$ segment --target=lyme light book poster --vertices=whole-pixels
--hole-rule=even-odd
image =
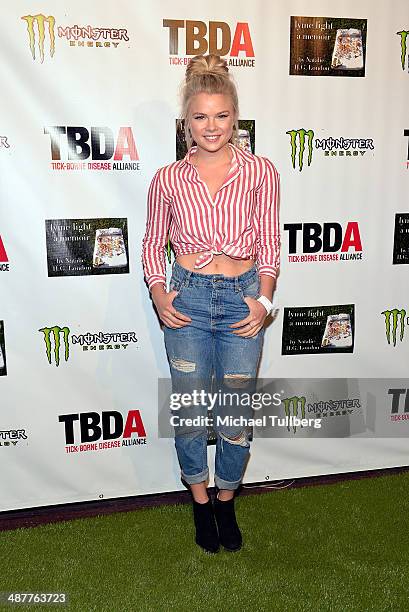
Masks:
[[[120,274],[129,273],[128,238],[127,218],[95,218],[93,219],[54,219],[45,221],[48,273],[48,277],[67,276],[81,276],[105,274]]]
[[[365,72],[367,19],[321,17],[291,16],[290,35],[290,61],[289,74],[299,76],[336,76],[365,77]]]

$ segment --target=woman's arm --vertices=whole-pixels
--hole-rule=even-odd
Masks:
[[[259,229],[259,233],[257,239],[257,261],[259,269],[260,281],[260,295],[263,295],[271,301],[280,267],[280,247],[281,243],[280,238],[279,215],[280,187],[280,177],[277,170],[270,160],[263,158],[265,162],[265,172],[262,183],[256,193],[257,202],[256,217]]]
[[[170,222],[171,212],[169,200],[166,197],[161,184],[161,170],[159,169],[155,174],[152,180],[148,191],[147,206],[147,216],[146,229],[142,244],[142,262],[145,277],[150,291],[154,285],[159,284],[154,293],[158,292],[158,287],[162,286],[165,293],[166,289],[166,276],[165,249]]]

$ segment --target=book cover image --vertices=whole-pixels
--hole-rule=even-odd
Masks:
[[[63,219],[45,220],[48,273],[48,277],[65,276],[80,276],[104,274],[120,274],[129,273],[128,238],[127,219],[121,218],[100,218],[96,219]]]
[[[239,129],[237,146],[243,150],[255,154],[255,120],[249,120],[239,119]],[[180,127],[179,128],[176,122],[176,160],[180,160],[184,158],[187,152],[187,149],[184,134],[184,126]]]
[[[365,77],[367,19],[321,17],[291,16],[290,29],[290,61],[289,74],[300,76],[342,76]]]
[[[342,347],[352,347],[352,331],[350,314],[341,313],[340,314],[328,316],[324,333],[321,345],[321,347],[331,348]]]
[[[394,242],[393,249],[393,264],[409,264],[409,213],[397,213],[395,216]]]
[[[345,352],[353,352],[354,346],[354,304],[325,306],[284,308],[283,332],[282,341],[282,355],[310,354],[317,353],[323,354]]]

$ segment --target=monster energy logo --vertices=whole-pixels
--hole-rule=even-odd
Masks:
[[[386,310],[381,313],[385,316],[386,336],[389,345],[392,337],[393,346],[396,346],[396,342],[398,325],[400,319],[400,336],[399,338],[401,342],[403,339],[406,320],[406,309],[397,310],[399,309],[394,309],[392,310]]]
[[[401,60],[402,68],[404,71],[405,67],[407,50],[407,37],[409,33],[408,31],[400,31],[396,34],[401,36]]]
[[[290,130],[285,133],[290,135],[291,145],[291,157],[294,170],[296,166],[297,144],[297,140],[299,148],[298,155],[298,162],[299,170],[302,171],[303,167],[304,156],[305,148],[305,144],[306,136],[308,139],[308,161],[307,159],[308,166],[310,166],[312,158],[314,132],[311,130],[300,129],[298,130]]]
[[[301,412],[301,418],[305,419],[305,413],[306,399],[304,396],[300,397],[294,396],[290,398],[281,399],[283,404],[286,417],[290,418],[291,416],[295,417],[299,416],[298,410],[300,406]],[[293,430],[296,434],[296,427],[297,426],[293,425]],[[290,431],[290,427],[288,424],[287,427],[288,431]]]
[[[56,365],[58,368],[60,361],[61,334],[65,348],[64,357],[66,362],[69,357],[69,339],[70,329],[66,327],[53,326],[55,327],[45,327],[37,330],[44,333],[44,339],[46,347],[46,352],[49,364],[52,364],[52,342],[54,342],[54,356]]]
[[[55,22],[55,18],[51,16],[46,17],[45,15],[39,14],[34,16],[28,15],[20,18],[27,22],[27,29],[29,37],[29,44],[33,60],[35,60],[35,39],[36,37],[34,27],[34,23],[37,23],[38,37],[38,47],[41,63],[43,63],[44,59],[45,22],[48,22],[48,30],[50,38],[50,56],[53,56],[55,49],[55,36],[54,32]]]

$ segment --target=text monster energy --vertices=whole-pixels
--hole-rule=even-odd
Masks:
[[[135,332],[113,333],[106,333],[100,332],[96,334],[91,334],[91,333],[76,335],[72,335],[72,344],[88,345],[92,344],[101,343],[107,344],[111,342],[117,343],[119,342],[123,343],[136,342],[138,341]]]
[[[283,404],[286,417],[295,416],[293,417],[299,416],[298,411],[299,406],[301,410],[301,418],[305,419],[305,413],[306,399],[304,396],[300,397],[296,396],[292,396],[294,397],[282,399],[282,404]],[[293,426],[294,434],[296,431],[296,426]],[[287,428],[289,432],[290,430],[289,424]]]
[[[386,336],[389,345],[391,341],[392,336],[393,346],[396,346],[396,342],[398,326],[400,320],[400,336],[399,338],[401,342],[404,336],[404,332],[406,320],[406,310],[404,309],[399,310],[395,308],[391,310],[386,310],[381,313],[385,316]]]
[[[296,165],[297,143],[297,139],[299,143],[298,162],[299,170],[302,171],[303,167],[304,154],[305,148],[305,143],[306,135],[308,138],[308,158],[307,162],[309,167],[312,159],[313,144],[314,132],[311,130],[300,129],[298,130],[290,130],[285,133],[290,135],[291,143],[291,156],[293,168],[295,169]]]
[[[65,349],[64,355],[67,362],[69,356],[69,339],[70,329],[66,327],[53,326],[55,327],[45,327],[38,330],[44,334],[44,339],[46,347],[46,352],[49,364],[53,363],[51,354],[52,346],[52,339],[54,342],[54,355],[56,365],[58,368],[60,361],[61,334],[62,336]]]
[[[407,49],[407,37],[409,33],[408,31],[400,31],[396,34],[401,36],[401,60],[402,68],[404,71],[405,67]]]

